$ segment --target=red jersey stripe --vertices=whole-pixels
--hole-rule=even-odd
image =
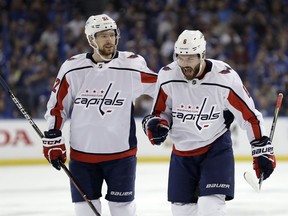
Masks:
[[[70,158],[81,162],[92,163],[97,163],[101,162],[114,160],[128,157],[136,155],[137,151],[137,148],[131,149],[123,152],[111,154],[94,154],[77,151],[70,147]]]
[[[63,100],[67,94],[68,92],[69,85],[66,79],[66,77],[64,77],[59,87],[59,90],[57,96],[57,102],[54,108],[52,109],[51,110],[51,115],[55,116],[55,124],[54,129],[56,129],[60,130],[62,125],[63,119],[61,115],[61,111],[64,109],[63,106]]]
[[[166,101],[168,96],[167,95],[163,90],[164,89],[160,88],[159,95],[158,94],[157,102],[154,107],[153,114],[153,115],[157,115],[158,116],[163,112],[165,111],[166,107]]]
[[[193,150],[187,151],[180,151],[176,149],[174,145],[173,146],[173,152],[175,155],[182,156],[195,156],[200,155],[205,153],[210,149],[211,145],[205,146],[204,147]]]
[[[143,73],[141,71],[140,75],[141,73],[141,82],[144,83],[155,83],[157,79],[157,76],[151,74]]]
[[[251,124],[255,139],[260,139],[262,135],[261,134],[261,129],[259,123],[260,123],[256,116],[255,115],[244,102],[244,101],[239,98],[233,91],[230,91],[228,96],[228,100],[229,102],[233,107],[241,112],[244,120],[248,121]]]

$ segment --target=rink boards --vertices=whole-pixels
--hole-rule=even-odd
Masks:
[[[0,120],[0,165],[21,164],[34,164],[47,163],[42,154],[42,144],[39,137],[27,120]],[[171,151],[171,143],[169,139],[160,146],[152,146],[145,135],[142,130],[141,121],[143,119],[137,119],[136,122],[138,142],[138,160],[148,162],[153,161],[168,161]],[[288,160],[288,127],[287,118],[281,117],[278,120],[274,137],[273,144],[275,148],[275,153],[278,160]],[[236,160],[251,160],[251,152],[250,145],[247,138],[246,132],[239,127],[235,122],[231,127],[234,150]],[[63,132],[66,140],[66,147],[68,147],[69,137],[69,122],[66,122]],[[46,121],[35,119],[35,122],[43,132],[46,128]],[[269,134],[272,122],[272,118],[265,118],[265,126]]]

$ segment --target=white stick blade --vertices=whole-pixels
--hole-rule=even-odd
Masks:
[[[254,175],[250,172],[246,171],[245,173],[244,171],[244,178],[249,185],[257,192],[259,192],[259,187],[257,181],[257,180]]]

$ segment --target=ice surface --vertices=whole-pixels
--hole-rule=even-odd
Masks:
[[[69,180],[64,171],[58,171],[48,165],[32,166],[6,166],[0,167],[0,216],[70,216],[74,215],[73,206],[70,200]],[[242,174],[247,170],[252,172],[252,164],[247,162],[236,162],[236,184],[235,199],[231,201],[227,202],[228,216],[253,216],[287,216],[288,214],[288,162],[278,162],[277,167],[272,176],[263,182],[262,189],[259,193],[255,192],[245,181]],[[137,171],[136,192],[136,199],[138,216],[171,216],[170,205],[166,197],[167,185],[168,163],[138,163]],[[106,200],[102,198],[103,210],[103,216],[110,216]],[[103,189],[103,195],[105,194],[106,186]]]

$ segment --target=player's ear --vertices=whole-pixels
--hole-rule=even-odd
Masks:
[[[94,39],[96,38],[91,35],[88,35],[88,40],[90,45],[94,48],[98,47],[97,46],[97,45]],[[95,35],[96,35],[96,34],[95,33]]]

